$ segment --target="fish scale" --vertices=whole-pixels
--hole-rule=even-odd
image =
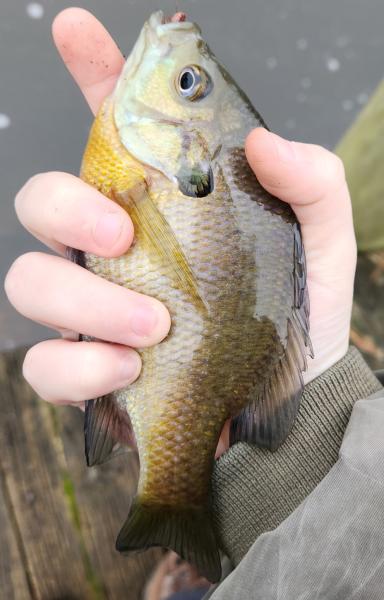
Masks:
[[[103,104],[95,120],[84,155],[80,176],[130,213],[136,234],[133,245],[122,257],[106,259],[89,254],[73,253],[84,267],[114,283],[157,298],[169,308],[172,325],[168,337],[158,345],[140,350],[143,367],[139,378],[129,386],[87,403],[85,421],[87,462],[98,463],[112,456],[117,442],[135,444],[141,461],[137,493],[117,541],[117,548],[124,553],[156,545],[172,548],[213,582],[220,578],[219,542],[213,529],[210,500],[211,476],[216,447],[224,422],[232,416],[231,443],[245,441],[274,449],[287,437],[296,417],[302,390],[302,371],[310,349],[304,253],[299,226],[291,208],[263,190],[247,163],[243,144],[250,129],[266,125],[246,97],[206,45],[197,26],[189,21],[166,19],[160,11],[149,17],[126,63],[114,92]],[[181,88],[185,72],[192,83],[191,90]]]

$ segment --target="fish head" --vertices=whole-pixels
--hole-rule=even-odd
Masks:
[[[213,190],[212,165],[219,157],[225,138],[242,129],[245,98],[212,53],[202,38],[200,29],[192,22],[181,20],[166,20],[162,12],[158,10],[146,22],[134,47],[126,62],[114,93],[114,119],[120,140],[132,156],[142,163],[160,172],[177,185],[184,194],[192,196],[203,196]]]

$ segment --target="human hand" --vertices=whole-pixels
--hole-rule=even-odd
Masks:
[[[290,204],[300,222],[307,262],[307,280],[310,303],[310,335],[314,352],[314,359],[308,358],[308,367],[303,376],[305,384],[310,382],[337,362],[346,354],[348,347],[357,251],[353,223],[351,202],[342,162],[336,155],[319,146],[288,141],[260,127],[252,131],[246,141],[246,154],[250,165],[262,186],[273,195]],[[229,446],[229,420],[223,430],[216,454],[218,458]]]
[[[168,311],[158,302],[107,282],[62,258],[31,252],[16,260],[5,279],[8,298],[21,313],[67,335],[68,331],[79,331],[110,342],[76,342],[65,339],[42,342],[29,350],[24,361],[24,376],[43,398],[56,403],[77,403],[109,392],[133,381],[140,372],[140,356],[127,346],[142,347],[157,343],[167,335],[170,323]],[[356,255],[350,199],[341,162],[330,152],[317,146],[288,142],[263,129],[257,129],[248,136],[246,151],[251,166],[263,186],[282,200],[291,204],[301,224],[307,258],[308,284],[311,308],[310,323],[315,359],[310,359],[305,381],[310,381],[340,359],[347,351]],[[16,208],[20,221],[36,237],[61,254],[70,246],[105,256],[118,256],[127,250],[132,240],[133,230],[129,217],[121,208],[75,177],[60,173],[47,173],[32,178],[16,197]],[[87,11],[71,8],[60,13],[53,25],[54,40],[64,61],[95,114],[102,101],[113,89],[125,61],[115,43],[100,23]],[[134,325],[150,326],[151,316],[145,310],[152,308],[153,327],[145,336],[134,333]],[[228,426],[225,426],[218,454],[228,447]],[[95,227],[100,216],[105,216],[104,225]],[[118,227],[113,234],[113,220]],[[141,314],[134,317],[138,308]]]
[[[249,163],[263,187],[271,193],[291,205],[301,226],[307,262],[307,280],[310,303],[310,335],[314,351],[314,359],[308,359],[308,368],[304,375],[305,384],[309,382],[333,365],[346,354],[348,347],[357,251],[353,223],[351,202],[342,162],[336,155],[319,146],[288,141],[263,129],[257,129],[250,134],[246,143],[246,152]]]
[[[199,590],[203,593],[209,589],[210,584],[205,578],[201,577],[194,566],[180,559],[174,551],[169,551],[158,564],[151,575],[146,587],[144,594],[144,600],[165,600],[175,594],[195,590]]]
[[[64,339],[49,340],[36,345],[27,352],[23,366],[24,376],[41,397],[53,403],[81,403],[127,385],[136,379],[140,371],[140,356],[131,348],[151,346],[162,340],[168,332],[170,324],[169,313],[160,302],[106,281],[61,257],[40,253],[29,253],[17,258],[6,277],[5,287],[9,300],[23,315],[54,329],[63,334]],[[15,201],[17,216],[28,231],[59,254],[65,256],[67,245],[106,257],[120,256],[129,248],[133,237],[133,227],[130,218],[122,208],[76,177],[63,173],[45,173],[32,177],[18,194]],[[101,24],[89,13],[81,9],[69,9],[59,14],[53,25],[53,35],[60,54],[84,95],[92,111],[96,113],[104,97],[112,91],[125,60],[116,45]],[[93,336],[106,342],[77,342],[73,332],[79,332]]]

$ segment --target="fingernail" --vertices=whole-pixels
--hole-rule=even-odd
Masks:
[[[131,321],[131,328],[132,332],[139,336],[144,337],[151,335],[155,329],[158,322],[158,313],[156,309],[149,304],[137,307],[132,316]]]
[[[97,245],[104,248],[111,248],[115,245],[121,234],[123,227],[123,220],[120,214],[113,212],[102,214],[93,231],[93,236]]]
[[[131,383],[136,380],[140,372],[141,368],[141,360],[138,354],[129,351],[129,354],[125,354],[120,364],[120,381],[119,386],[123,386]]]
[[[269,133],[274,141],[278,156],[282,161],[291,161],[296,159],[295,145],[294,142],[289,141],[273,133]]]

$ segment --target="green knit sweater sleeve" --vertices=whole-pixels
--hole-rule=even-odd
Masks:
[[[288,517],[322,480],[336,462],[343,437],[355,402],[380,390],[382,386],[357,350],[351,347],[345,357],[323,374],[308,384],[305,388],[298,417],[291,433],[285,443],[276,451],[272,452],[243,443],[236,444],[216,462],[213,478],[213,503],[215,524],[223,549],[235,565],[239,563],[256,539],[264,532],[274,529]]]

